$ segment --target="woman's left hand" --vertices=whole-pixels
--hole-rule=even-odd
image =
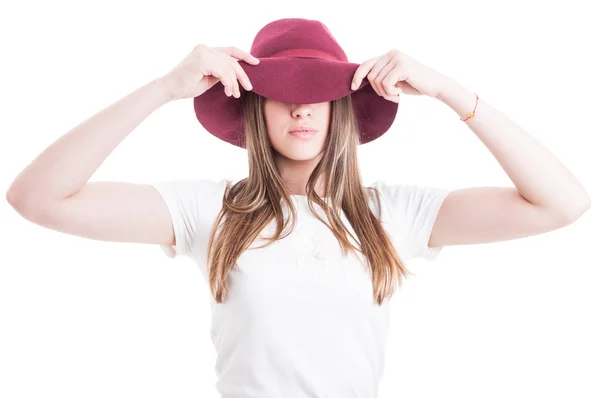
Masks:
[[[393,102],[398,102],[400,93],[415,95],[425,95],[436,99],[443,89],[451,82],[450,78],[420,63],[397,49],[393,49],[386,54],[368,60],[362,63],[355,72],[352,82],[352,91],[356,88],[366,76],[374,90],[377,94]]]

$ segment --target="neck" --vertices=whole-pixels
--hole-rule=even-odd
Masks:
[[[307,196],[306,186],[310,176],[316,165],[321,160],[322,154],[312,159],[304,160],[295,160],[279,156],[276,159],[276,163],[283,181],[292,195]],[[320,197],[324,197],[324,185],[322,182],[322,178],[320,178],[315,187],[316,192]]]

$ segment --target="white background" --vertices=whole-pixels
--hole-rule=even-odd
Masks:
[[[560,159],[584,185],[592,197],[592,208],[569,227],[536,236],[499,243],[445,247],[436,262],[417,259],[408,265],[418,275],[406,281],[394,300],[385,371],[379,397],[564,397],[600,397],[600,359],[598,227],[598,134],[599,92],[598,19],[593,2],[580,0],[554,5],[539,1],[397,1],[335,4],[322,1],[285,2],[119,1],[89,2],[13,2],[0,10],[2,117],[0,185],[4,193],[15,176],[41,151],[77,124],[178,64],[199,42],[214,46],[233,45],[248,51],[256,32],[268,22],[285,17],[301,17],[323,21],[356,64],[395,48],[452,77],[518,123]],[[217,397],[213,367],[216,356],[209,336],[209,293],[196,266],[188,258],[168,259],[157,246],[96,241],[49,230],[25,220],[4,201],[0,202],[0,397]],[[448,106],[429,97],[402,96],[398,116],[390,131],[377,141],[359,148],[364,183],[378,179],[458,189],[473,186],[513,186],[491,153]],[[172,102],[158,109],[137,127],[98,169],[91,179],[139,182],[198,177],[241,179],[247,175],[247,152],[213,138],[196,121],[191,99]]]

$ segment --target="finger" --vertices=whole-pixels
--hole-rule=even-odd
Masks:
[[[252,86],[250,81],[247,75],[243,69],[239,64],[240,63],[236,62],[234,64],[234,68],[236,72],[236,76],[239,80],[242,85],[247,91],[251,91],[252,90]]]
[[[246,57],[245,56],[244,61],[255,65],[260,63],[260,59],[257,58],[248,53]]]
[[[225,93],[228,97],[235,96],[237,83],[236,76],[234,72],[230,70],[228,72],[222,73],[222,77],[220,79],[224,87],[224,91]]]
[[[377,77],[382,70],[382,69],[381,65],[376,64],[371,70],[367,76],[367,78],[374,91],[380,96],[384,96],[386,94],[382,92],[378,82],[376,80]]]
[[[357,69],[352,80],[351,89],[355,89],[358,88],[364,78],[369,71],[376,62],[378,58],[373,58],[362,63]]]
[[[381,70],[387,65],[388,61],[385,57],[380,57],[368,74],[367,77],[371,85],[378,95],[383,96],[385,94],[375,80]]]
[[[227,96],[229,96],[229,94],[228,89],[230,85],[228,79],[228,77],[223,73],[219,71],[211,71],[210,74],[216,78],[224,87],[224,91]]]
[[[223,74],[221,81],[224,87],[224,91],[227,96],[230,97],[234,94],[234,87],[233,80],[234,80],[231,75],[232,74],[226,73],[228,74]]]
[[[375,85],[382,95],[391,95],[392,93],[387,92],[385,87],[383,85],[383,81],[389,76],[390,72],[394,71],[395,67],[395,63],[390,61],[383,67],[374,79]]]
[[[231,85],[228,81],[228,79],[222,78],[220,80],[224,87],[224,91],[227,97],[228,95],[228,98],[231,94],[231,90],[230,92]]]
[[[377,62],[378,58],[373,58],[373,59],[363,62],[356,71],[353,80],[352,86],[354,89],[358,88],[373,66]]]
[[[232,47],[227,47],[226,53],[235,58],[239,60],[242,60],[246,62],[254,64],[258,64],[260,61],[259,59],[244,51],[236,47],[230,46]]]
[[[230,76],[230,91],[235,98],[239,98],[240,96],[240,91],[238,82],[237,77],[234,71],[231,71]]]
[[[385,95],[384,98],[390,101],[397,103],[399,103],[399,95],[395,95],[391,96],[389,95]]]
[[[382,85],[383,90],[386,95],[396,96],[403,91],[396,85],[400,79],[402,74],[399,70],[398,65],[391,70],[381,82],[381,87]]]

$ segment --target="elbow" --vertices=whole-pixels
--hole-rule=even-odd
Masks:
[[[14,209],[23,217],[31,221],[36,215],[40,213],[41,209],[37,201],[32,201],[30,195],[28,199],[28,197],[17,189],[11,186],[5,194],[5,198],[8,204]]]
[[[580,218],[586,211],[588,211],[591,206],[591,201],[588,196],[581,204],[568,207],[563,213],[563,218],[566,224],[570,224],[574,222]]]
[[[23,200],[19,197],[22,197],[12,185],[6,192],[5,194],[5,198],[9,205],[14,208],[17,209],[21,207],[22,207]]]

